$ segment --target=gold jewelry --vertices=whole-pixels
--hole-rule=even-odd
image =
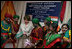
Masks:
[[[1,25],[2,29],[6,31],[9,31],[10,27],[7,28],[9,29],[5,29],[2,25],[1,23]]]

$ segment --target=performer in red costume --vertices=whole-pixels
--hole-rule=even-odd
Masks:
[[[32,21],[32,22],[34,26],[34,27],[31,33],[31,36],[30,36],[32,40],[32,43],[36,45],[36,48],[40,48],[42,39],[43,39],[43,31],[40,24],[39,25],[39,20],[36,18],[35,17]],[[39,43],[40,43],[40,44],[39,45]]]
[[[13,18],[14,19],[10,19],[12,26],[12,35],[11,36],[14,41],[15,42],[16,42],[16,38],[15,40],[14,38],[19,29],[20,24],[18,24],[19,16],[18,15],[14,15]]]
[[[11,23],[9,22],[11,22],[10,19],[12,19],[12,15],[6,13],[5,15],[5,19],[2,21],[1,22],[1,45],[3,49],[8,42],[14,43],[13,42],[13,41],[11,37],[12,31]],[[14,44],[13,43],[13,45],[14,45]]]

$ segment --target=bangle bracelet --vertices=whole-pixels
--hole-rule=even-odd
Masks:
[[[11,33],[8,34],[11,35]]]

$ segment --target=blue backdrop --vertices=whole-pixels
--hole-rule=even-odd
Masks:
[[[44,21],[46,17],[51,16],[55,16],[59,17],[61,6],[61,2],[29,2],[31,3],[27,3],[26,9],[26,13],[24,14],[29,15],[29,14],[34,16],[31,18],[37,18],[41,21],[39,22],[43,22]]]

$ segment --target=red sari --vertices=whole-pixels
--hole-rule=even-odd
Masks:
[[[43,38],[43,31],[41,27],[37,27],[39,28],[34,28],[32,31],[30,36],[32,37],[32,43],[36,44],[35,43],[39,40],[42,40]]]

